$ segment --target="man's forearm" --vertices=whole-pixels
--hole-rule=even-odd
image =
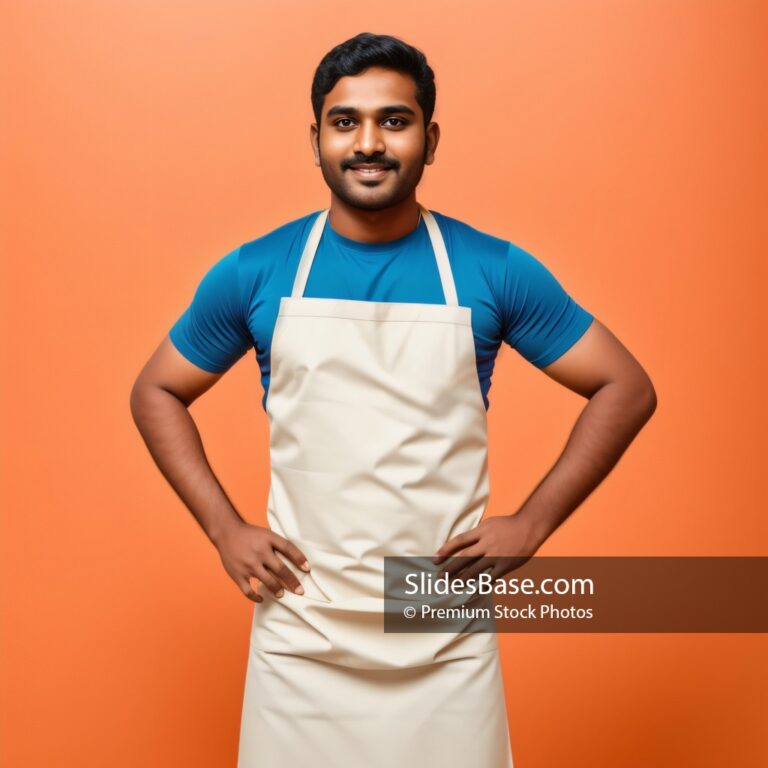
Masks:
[[[562,453],[552,468],[516,513],[529,520],[539,545],[544,542],[565,519],[578,507],[609,473],[634,438],[653,413],[656,406],[655,392],[649,382],[641,381],[633,384],[609,383],[599,389],[590,399],[577,420]]]
[[[243,521],[224,491],[208,463],[198,429],[187,407],[171,393],[154,386],[135,387],[131,394],[130,406],[134,420],[158,468],[214,544],[225,528]]]

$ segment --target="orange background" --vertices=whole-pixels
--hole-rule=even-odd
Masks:
[[[523,246],[548,266],[572,295],[616,333],[645,366],[658,389],[659,409],[611,475],[540,550],[540,554],[767,555],[765,436],[765,231],[758,215],[766,211],[765,3],[742,0],[455,2],[199,2],[37,2],[4,3],[2,158],[2,331],[4,370],[2,378],[2,766],[13,767],[234,766],[252,606],[225,573],[215,550],[154,466],[129,415],[129,391],[142,365],[190,300],[202,275],[224,252],[326,204],[329,196],[309,148],[310,78],[325,51],[361,30],[395,34],[423,49],[436,72],[441,144],[420,188],[421,203]],[[515,768],[598,766],[755,766],[768,764],[766,635],[508,635],[500,636]],[[556,459],[584,402],[504,348],[490,390],[492,514],[513,512]],[[192,408],[212,465],[244,517],[263,525],[268,481],[267,426],[255,358],[250,354]]]

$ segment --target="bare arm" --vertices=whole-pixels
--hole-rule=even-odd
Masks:
[[[186,360],[166,337],[143,368],[134,384],[130,398],[130,408],[135,423],[152,457],[165,478],[214,544],[229,523],[243,522],[215,476],[207,460],[199,432],[188,408],[195,400],[214,385],[223,374],[206,372]]]
[[[609,473],[656,408],[656,393],[648,376],[636,359],[606,327],[596,319],[578,342],[556,361],[541,370],[554,380],[589,400],[575,424],[563,451],[553,466],[515,514],[487,519],[474,529],[451,539],[438,550],[436,562],[453,555],[469,558],[531,556],[568,516],[578,507]],[[483,570],[487,563],[464,560],[445,570],[454,574],[471,565],[461,576],[471,577]],[[497,576],[504,571],[494,568],[493,576]]]
[[[555,381],[587,398],[588,402],[576,422],[563,451],[552,468],[524,503],[518,513],[530,521],[536,532],[536,538],[541,544],[578,507],[609,473],[655,410],[657,402],[655,390],[649,377],[635,358],[607,328],[595,319],[583,337],[559,359],[541,370]]]
[[[282,552],[298,565],[308,571],[305,557],[297,547],[268,529],[246,523],[230,501],[207,461],[199,431],[187,407],[219,380],[223,374],[207,372],[186,360],[166,337],[143,368],[133,386],[130,397],[130,408],[135,423],[151,455],[161,472],[218,550],[227,571],[246,595],[257,602],[262,600],[250,586],[249,578],[253,576],[264,582],[273,592],[282,594],[278,578],[295,591],[301,591],[297,578],[277,557],[275,549]]]

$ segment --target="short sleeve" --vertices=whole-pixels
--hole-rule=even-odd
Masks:
[[[592,322],[593,316],[573,300],[549,270],[533,256],[514,244],[509,242],[504,289],[502,315],[504,319],[503,337],[505,341],[531,363],[540,368],[545,367],[560,357],[578,341]]]
[[[176,349],[193,364],[211,373],[225,372],[253,346],[253,341],[245,319],[239,290],[238,269],[239,247],[222,258],[210,268],[199,284],[191,303],[170,329],[169,336]]]

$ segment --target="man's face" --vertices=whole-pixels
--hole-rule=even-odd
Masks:
[[[311,135],[316,165],[320,165],[324,179],[334,194],[349,206],[369,210],[380,210],[395,205],[409,197],[420,181],[425,164],[432,164],[440,130],[436,123],[430,123],[425,130],[422,110],[416,100],[416,84],[410,76],[388,69],[373,67],[357,75],[341,77],[325,98],[322,109],[320,125],[312,124]]]

